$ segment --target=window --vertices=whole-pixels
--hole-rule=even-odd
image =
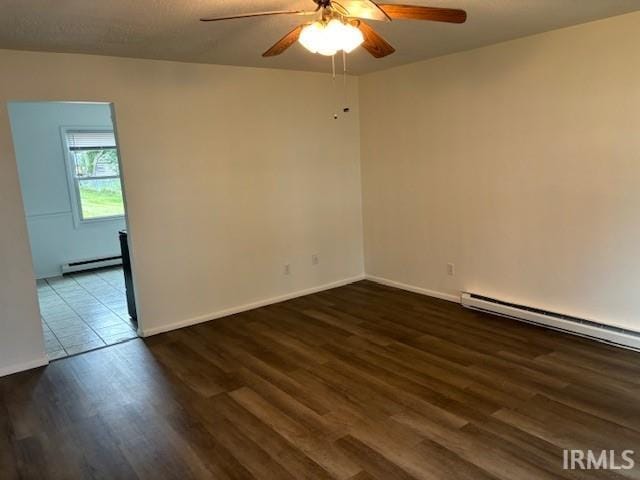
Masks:
[[[87,221],[120,217],[124,216],[124,208],[118,158],[115,137],[113,131],[65,130],[65,137],[70,159],[70,175],[74,192],[75,190],[77,213],[80,221]]]

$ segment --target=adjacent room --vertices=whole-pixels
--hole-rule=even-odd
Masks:
[[[410,4],[367,0],[165,1],[112,2],[9,0],[0,6],[0,479],[253,479],[257,480],[522,479],[640,479],[640,256],[639,188],[640,182],[640,3],[636,0],[414,0]]]
[[[135,314],[131,315],[128,309],[120,237],[126,242],[125,209],[111,106],[105,103],[59,102],[10,102],[8,106],[35,276],[47,357],[53,360],[135,338]]]

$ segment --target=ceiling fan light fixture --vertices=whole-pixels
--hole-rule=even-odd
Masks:
[[[364,40],[363,36],[359,29],[350,24],[346,24],[335,18],[327,22],[317,21],[305,26],[300,34],[299,41],[306,49],[313,53],[329,56],[335,55],[339,50],[343,50],[348,53],[352,51],[360,45]]]

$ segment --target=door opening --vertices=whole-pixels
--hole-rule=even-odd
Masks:
[[[128,340],[137,337],[137,321],[126,229],[126,201],[121,179],[121,162],[114,125],[112,105],[108,103],[58,102],[9,102],[8,108],[28,230],[46,348],[50,361]]]

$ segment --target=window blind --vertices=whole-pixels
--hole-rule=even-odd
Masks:
[[[78,132],[69,131],[67,134],[67,143],[71,151],[111,148],[116,148],[116,143],[113,131],[98,131],[94,132],[86,131],[76,131]]]

